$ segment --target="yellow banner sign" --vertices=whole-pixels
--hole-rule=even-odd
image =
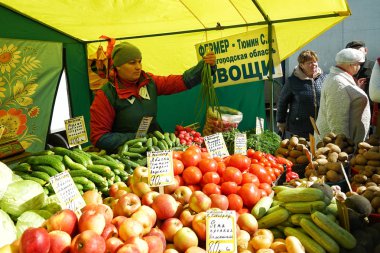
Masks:
[[[267,27],[251,31],[214,40],[195,45],[198,59],[201,59],[208,51],[212,51],[216,54],[217,62],[217,70],[214,77],[215,87],[219,87],[244,83],[268,79],[269,73],[269,53],[270,55]],[[274,27],[273,26],[272,47],[272,54],[274,66],[272,70],[273,78],[280,77],[283,75],[279,58]]]

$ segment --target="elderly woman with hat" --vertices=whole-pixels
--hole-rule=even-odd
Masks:
[[[360,69],[360,64],[365,61],[364,53],[356,49],[347,48],[338,52],[335,57],[336,65],[330,68],[330,72],[324,81],[321,93],[321,97],[319,115],[316,124],[321,136],[316,136],[316,141],[318,141],[331,131],[337,134],[344,134],[356,143],[363,141],[367,137],[369,130],[371,116],[368,96],[362,89],[358,87],[353,77]]]
[[[181,75],[160,76],[145,72],[142,68],[142,55],[139,49],[126,41],[115,46],[112,52],[113,69],[114,73],[109,82],[97,91],[90,109],[90,141],[97,147],[112,152],[126,141],[135,138],[140,124],[144,118],[151,120],[148,131],[161,130],[156,120],[157,114],[157,96],[173,94],[181,92],[200,84],[201,80],[201,75],[204,64],[211,64],[213,73],[216,68],[216,58],[213,52],[208,52],[198,64],[187,70]]]

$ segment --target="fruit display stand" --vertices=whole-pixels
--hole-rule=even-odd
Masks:
[[[206,223],[207,213],[213,210],[228,210],[236,212],[236,242],[237,252],[293,252],[293,248],[310,252],[336,252],[337,248],[342,252],[352,252],[363,245],[349,231],[344,232],[339,225],[332,226],[330,219],[337,220],[337,210],[333,195],[326,194],[327,185],[322,189],[307,184],[296,188],[289,185],[275,185],[280,177],[284,178],[284,164],[291,170],[292,161],[256,150],[248,149],[246,155],[232,154],[223,158],[213,157],[207,151],[196,145],[182,146],[178,136],[183,129],[176,133],[159,133],[127,142],[114,154],[107,154],[101,150],[90,148],[83,150],[75,149],[55,148],[30,156],[8,171],[18,180],[31,181],[39,185],[39,196],[45,196],[49,201],[33,209],[50,210],[50,215],[27,227],[13,239],[1,245],[4,252],[44,252],[48,249],[58,248],[56,252],[147,252],[205,252],[207,245]],[[56,195],[49,184],[49,178],[61,173],[67,171],[72,176],[75,186],[85,202],[80,215],[68,209],[59,210],[50,208],[60,203],[53,197]],[[173,169],[173,183],[159,188],[149,186],[149,169],[146,153],[160,146],[165,150],[171,146]],[[9,218],[17,225],[22,214],[9,209]],[[0,206],[15,192],[5,192],[0,202]],[[189,130],[193,138],[198,138],[195,130]],[[32,238],[42,238],[31,245]],[[376,231],[376,226],[370,227],[371,231]],[[334,237],[339,232],[340,237]]]

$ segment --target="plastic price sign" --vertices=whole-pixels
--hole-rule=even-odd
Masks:
[[[169,150],[164,150],[160,151],[155,151],[147,152],[148,179],[148,182],[151,187],[159,187],[173,184],[174,175],[173,168],[173,151]]]
[[[72,147],[79,145],[83,143],[86,143],[88,140],[85,124],[83,116],[79,116],[79,117],[72,118],[67,120],[65,120],[65,125],[68,142],[69,146]]]
[[[264,119],[259,117],[256,117],[256,134],[260,134],[263,133],[264,129]]]
[[[210,135],[204,137],[204,139],[207,151],[213,156],[211,157],[221,157],[221,158],[225,157],[229,155],[222,133],[218,133]]]
[[[69,209],[73,211],[78,215],[81,215],[81,210],[86,204],[80,193],[77,188],[71,176],[68,171],[64,171],[50,178],[50,182],[56,194],[61,205],[62,209]]]
[[[229,210],[224,211],[211,209],[206,212],[206,251],[209,253],[233,253],[237,252],[236,233],[236,212]]]

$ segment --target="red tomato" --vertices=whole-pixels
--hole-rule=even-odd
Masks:
[[[213,159],[212,155],[208,152],[202,152],[201,154],[201,158],[204,159]]]
[[[182,177],[185,183],[188,185],[198,184],[201,180],[202,178],[202,174],[201,170],[197,167],[193,166],[190,166],[185,168],[182,174]]]
[[[252,154],[252,158],[257,159],[259,162],[260,160],[263,156],[263,153],[260,151],[256,151]]]
[[[218,185],[214,183],[208,183],[203,186],[202,191],[204,193],[208,196],[210,196],[212,194],[221,194],[221,187]]]
[[[178,159],[181,160],[182,155],[184,151],[173,151],[173,157],[174,159]]]
[[[222,177],[224,172],[226,168],[226,166],[224,162],[222,161],[220,162],[218,162],[218,164],[217,173]]]
[[[214,160],[218,162],[223,162],[223,158],[219,157],[213,157]]]
[[[200,191],[201,189],[200,185],[196,184],[197,185],[187,185],[193,192],[196,191]]]
[[[270,184],[264,183],[260,183],[258,187],[260,189],[265,190],[266,194],[269,195],[272,193],[272,188]]]
[[[254,155],[255,151],[254,149],[247,149],[247,155],[249,158],[253,158],[253,153]]]
[[[200,156],[202,152],[200,147],[199,147],[195,145],[191,145],[184,151],[186,152],[188,150],[193,150],[200,154]]]
[[[249,213],[250,212],[249,209],[245,208],[240,209],[237,213],[240,214]]]
[[[182,155],[182,161],[185,167],[193,166],[197,166],[198,164],[201,159],[201,154],[196,151],[192,149],[187,149]]]
[[[237,211],[237,212],[243,208],[243,201],[241,197],[239,195],[235,194],[231,194],[227,196],[229,203],[228,209]]]
[[[234,167],[238,168],[241,172],[248,170],[251,163],[251,161],[247,156],[240,154],[235,154],[230,157],[228,165]]]
[[[238,185],[234,182],[223,182],[221,185],[221,190],[222,194],[226,195],[227,197],[230,193],[231,194],[237,193],[238,189]]]
[[[203,158],[205,159],[201,159],[198,165],[199,168],[202,172],[204,174],[207,172],[216,172],[218,168],[218,163],[213,159]]]
[[[173,161],[173,169],[174,175],[179,175],[183,172],[184,168],[184,163],[183,165],[182,161],[174,158]]]
[[[223,179],[225,182],[230,181],[236,182],[237,185],[240,185],[242,181],[242,174],[240,170],[234,167],[228,166],[223,173]]]
[[[261,197],[261,193],[260,195],[257,186],[251,183],[247,183],[243,185],[242,185],[239,191],[238,192],[238,196],[239,194],[242,199],[245,206],[250,209],[254,206]]]
[[[265,167],[266,170],[268,175],[271,177],[272,181],[275,181],[277,177],[275,176],[274,169],[270,167]]]
[[[202,184],[212,183],[219,184],[220,182],[220,177],[218,173],[216,172],[210,171],[212,172],[207,172],[203,175],[202,180]]]
[[[258,159],[253,158],[251,160],[251,164],[256,164],[260,162],[257,160]]]
[[[273,181],[270,176],[262,165],[258,164],[251,164],[249,171],[250,173],[255,174],[258,178],[261,184],[262,183],[266,183],[271,184]]]
[[[281,169],[277,168],[274,168],[274,173],[276,176],[276,178],[280,176],[282,172]]]
[[[260,197],[261,198],[265,196],[268,196],[265,190],[261,189],[258,189],[258,194]]]
[[[252,183],[256,185],[257,187],[260,183],[260,182],[257,176],[249,172],[246,172],[242,174],[242,183],[241,183],[242,185],[246,183]]]

